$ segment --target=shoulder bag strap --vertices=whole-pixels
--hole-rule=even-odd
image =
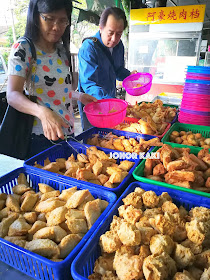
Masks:
[[[90,39],[99,46],[100,49],[102,50],[109,60],[113,68],[115,73],[116,73],[116,69],[117,70],[114,64],[114,61],[109,50],[107,50],[107,48],[101,44],[99,40],[95,37],[86,37],[88,38],[84,38],[82,42],[83,43],[86,39]]]
[[[36,70],[35,68],[34,78],[32,82],[31,79],[28,78],[32,75],[32,68],[36,63],[37,56],[36,54],[36,50],[33,42],[29,37],[23,36],[18,39],[19,42],[23,41],[27,41],[31,49],[32,57],[32,59],[31,59],[28,73],[25,84],[25,88],[29,90],[29,97],[31,100],[35,98],[35,96],[33,96],[34,90],[34,86]]]

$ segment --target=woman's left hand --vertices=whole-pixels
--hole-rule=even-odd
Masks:
[[[85,105],[86,105],[91,102],[97,102],[97,99],[94,97],[88,94],[84,93],[81,98],[81,102]]]

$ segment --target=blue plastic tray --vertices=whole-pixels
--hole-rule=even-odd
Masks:
[[[93,127],[80,134],[76,137],[74,138],[78,140],[78,141],[82,141],[85,145],[87,142],[88,138],[91,138],[93,134],[98,134],[102,136],[106,135],[111,132],[112,132],[112,134],[119,136],[125,136],[126,139],[134,138],[135,139],[139,142],[141,138],[145,140],[146,141],[156,137],[155,136],[144,134],[140,134],[124,131],[117,130],[113,129],[101,128]],[[91,145],[86,145],[89,146]]]
[[[72,263],[71,267],[71,271],[72,275],[75,280],[87,280],[89,275],[93,273],[94,264],[96,259],[101,255],[101,252],[99,244],[99,240],[100,236],[106,232],[109,228],[110,224],[112,221],[114,215],[118,215],[118,208],[123,204],[122,199],[125,197],[137,187],[140,187],[147,191],[152,190],[159,196],[162,192],[168,192],[172,198],[174,203],[178,206],[184,206],[189,211],[192,207],[199,206],[210,207],[210,199],[192,194],[187,194],[181,191],[174,190],[163,187],[153,185],[140,182],[135,182],[130,184],[128,188],[124,191],[110,211],[106,219],[100,225],[77,256]]]
[[[68,182],[70,180],[74,182],[76,185],[79,181],[84,183],[84,181],[79,180],[62,175],[39,169],[33,166],[35,162],[43,166],[44,165],[44,161],[47,157],[52,162],[56,160],[58,158],[65,158],[67,159],[72,153],[76,158],[77,154],[78,153],[76,152],[86,154],[86,147],[77,143],[78,142],[69,141],[73,147],[71,147],[65,142],[61,142],[60,145],[57,145],[46,150],[40,153],[24,162],[24,166],[28,166],[31,170],[42,170],[46,175],[49,174],[54,177],[57,178],[62,178],[62,181]],[[127,186],[129,181],[132,176],[132,173],[141,161],[140,159],[135,160],[133,159],[128,160],[131,161],[135,162],[134,166],[129,170],[129,173],[125,178],[117,187],[112,189],[110,188],[87,182],[85,182],[85,185],[90,186],[94,186],[99,189],[104,190],[108,190],[117,194],[121,194]],[[98,147],[98,149],[104,151],[107,155],[111,152],[115,151]],[[123,160],[118,159],[117,162],[118,163]],[[75,151],[76,148],[77,152]]]
[[[37,193],[38,189],[38,183],[44,183],[48,184],[55,189],[60,191],[77,186],[78,189],[88,189],[95,198],[99,198],[108,201],[109,205],[107,207],[98,219],[76,247],[73,250],[62,262],[54,262],[48,259],[24,249],[10,242],[0,238],[0,260],[22,272],[36,279],[53,280],[69,280],[71,276],[70,273],[70,265],[76,255],[86,243],[98,226],[104,219],[116,200],[116,195],[110,192],[89,186],[84,183],[75,182],[70,180],[64,183],[58,178],[56,180],[50,176],[45,176],[48,174],[38,171],[34,172],[26,167],[21,167],[11,172],[0,178],[0,193],[12,194],[12,187],[16,185],[18,176],[21,172],[25,174],[30,185],[30,186],[34,188]]]

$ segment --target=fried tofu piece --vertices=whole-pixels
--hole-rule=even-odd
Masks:
[[[198,244],[192,242],[191,240],[187,239],[185,240],[180,244],[183,246],[191,249],[191,250],[194,255],[200,254],[202,251],[202,245],[198,245]]]
[[[170,195],[166,192],[163,192],[159,197],[159,205],[157,205],[161,207],[162,206],[164,202],[168,201],[172,201],[172,199]]]
[[[138,230],[140,231],[141,237],[141,242],[142,244],[149,245],[150,243],[150,241],[152,237],[153,236],[158,233],[157,232],[156,230],[155,230],[151,227],[143,227],[138,225],[140,224],[136,223],[135,225]]]
[[[34,241],[36,239],[52,239],[50,240],[54,239],[54,235],[55,235],[54,231],[54,227],[46,227],[39,229],[33,236]]]
[[[50,212],[56,208],[60,207],[65,205],[66,203],[65,201],[61,201],[58,197],[54,198],[50,198],[46,200],[42,201],[37,204],[36,203],[35,210],[35,211],[40,212],[45,212],[43,213]]]
[[[99,176],[97,175],[101,174],[102,168],[103,166],[101,161],[97,160],[95,164],[94,164],[92,168],[93,172],[95,175],[95,176]]]
[[[31,228],[31,225],[28,224],[23,217],[20,216],[20,217],[11,224],[9,228],[8,235],[9,236],[17,236],[26,235]]]
[[[201,269],[207,268],[207,270],[210,266],[210,249],[208,249],[199,254],[195,256],[195,261],[194,265],[197,267]]]
[[[142,197],[144,205],[149,208],[154,208],[158,205],[159,201],[159,198],[154,191],[146,191],[143,195],[142,193]]]
[[[162,210],[159,206],[158,208],[154,208],[150,209],[149,208],[145,209],[144,213],[143,211],[143,216],[145,216],[147,218],[152,218],[157,215],[159,214],[163,214]]]
[[[58,256],[60,253],[60,251],[58,245],[53,241],[49,239],[37,239],[26,243],[25,248],[25,249],[38,254],[44,257],[50,258]]]
[[[97,179],[97,176],[89,170],[84,169],[86,168],[80,168],[82,169],[78,169],[76,172],[76,179],[79,180],[87,181],[89,180],[93,180]]]
[[[68,255],[76,246],[81,240],[83,238],[78,234],[69,234],[63,238],[58,246],[60,250],[60,253],[59,258],[65,259]]]
[[[119,229],[121,224],[123,220],[123,219],[115,215],[114,214],[113,219],[110,225],[110,230],[115,232],[116,234],[118,230]]]
[[[186,181],[193,182],[195,179],[195,174],[191,171],[183,171],[177,170],[175,171],[169,172],[165,175],[165,179],[166,181],[170,179],[174,179],[178,181]]]
[[[57,244],[61,242],[61,241],[67,234],[67,232],[61,227],[57,225],[57,226],[52,227],[54,228],[54,234],[53,241],[57,243]]]
[[[31,229],[28,230],[28,233],[32,235],[33,235],[39,230],[46,227],[47,226],[45,222],[41,221],[37,221],[32,225]]]
[[[168,254],[164,253],[160,255],[151,255],[145,258],[144,262],[143,263],[143,272],[146,279],[172,279],[173,276],[176,272],[177,271],[175,262]]]
[[[116,186],[108,180],[104,185],[105,187],[110,188],[115,188]]]
[[[12,188],[13,193],[20,195],[21,195],[26,192],[31,190],[32,189],[28,186],[24,184],[19,184],[15,186]]]
[[[27,223],[32,224],[34,224],[37,219],[37,213],[35,212],[27,212],[26,214],[25,212],[23,216]]]
[[[98,179],[103,186],[109,179],[109,177],[104,174],[99,174],[98,177]]]
[[[124,245],[131,246],[135,246],[140,244],[141,242],[141,234],[139,230],[133,225],[130,224],[125,221],[123,221],[120,225],[120,227],[117,232],[118,236],[119,236],[120,240]]]
[[[95,261],[94,268],[94,272],[97,273],[101,274],[102,275],[106,274],[107,271],[114,271],[113,264],[114,256],[112,255],[109,255],[105,256],[101,256]]]
[[[175,249],[173,255],[173,259],[175,260],[176,264],[179,269],[182,269],[193,264],[195,260],[195,257],[190,248],[185,247],[180,244],[176,243],[175,245]]]
[[[117,183],[121,183],[128,174],[129,173],[125,171],[122,171],[118,172],[113,172],[110,177],[109,180],[109,182],[113,183],[111,184]]]
[[[78,233],[85,233],[83,234],[87,233],[88,229],[86,220],[84,219],[77,219],[69,218],[71,219],[67,219],[66,223],[71,233],[77,234]]]
[[[150,218],[149,221],[152,227],[160,233],[165,235],[165,234],[170,236],[174,233],[175,229],[175,225],[170,221],[165,218],[162,214],[159,214],[154,217],[155,218]]]
[[[6,207],[1,210],[0,211],[0,221],[4,218],[8,217],[8,215],[9,211],[7,207]]]
[[[77,160],[80,162],[84,163],[88,163],[89,162],[88,158],[85,154],[81,153],[79,154],[77,154]]]
[[[85,199],[89,194],[90,193],[89,190],[80,190],[76,191],[68,200],[67,199],[66,206],[68,209],[73,208],[73,209],[78,207],[81,203],[82,204]]]
[[[66,218],[65,217],[66,214],[68,210],[65,206],[61,206],[61,207],[56,208],[52,211],[50,212],[48,217],[47,218],[47,225],[49,226],[53,226],[58,225],[63,222],[64,222]]]
[[[125,160],[123,161],[121,161],[119,166],[118,167],[123,170],[126,171],[130,170],[134,165],[136,163],[131,161]]]
[[[9,211],[10,210],[13,212],[18,212],[19,214],[20,210],[20,205],[18,200],[13,197],[15,196],[9,195],[8,194],[6,201],[6,205]]]
[[[166,235],[156,234],[157,235],[152,236],[150,242],[150,250],[152,254],[156,254],[159,255],[165,252],[166,253],[169,255],[171,255],[173,251],[175,245],[173,240],[172,240],[170,236]]]
[[[67,213],[65,215],[65,219],[85,219],[85,215],[83,210],[72,209],[68,209]]]
[[[8,235],[9,228],[12,223],[18,218],[18,214],[16,213],[12,213],[9,217],[5,218],[0,224],[0,237],[3,238],[7,235]]]
[[[24,173],[20,173],[17,179],[18,185],[23,184],[28,187],[29,186],[29,182],[28,184],[26,177]]]
[[[187,236],[189,240],[193,241],[192,242],[197,244],[200,245],[202,244],[206,237],[206,233],[207,228],[205,227],[205,223],[200,221],[197,221],[196,219],[189,222],[187,222],[186,225]]]
[[[178,208],[173,202],[169,201],[165,201],[162,205],[161,209],[162,209],[163,212],[168,212],[172,214],[179,213],[179,209]]]
[[[115,139],[113,142],[113,145],[115,149],[121,151],[125,151],[125,148],[123,144],[122,143],[122,139],[118,138],[119,139]]]
[[[197,157],[193,154],[191,154],[189,155],[192,160],[198,164],[200,170],[205,171],[208,169],[208,165],[203,161],[206,157],[202,158],[202,160]]]
[[[52,192],[50,191],[55,191],[55,189],[48,185],[43,183],[38,183],[39,189],[40,192],[43,193]]]
[[[108,253],[112,253],[116,251],[121,247],[122,243],[120,240],[118,235],[113,231],[106,231],[105,234],[101,235],[100,238],[100,244],[102,251]]]
[[[60,195],[60,191],[59,190],[55,190],[53,191],[47,192],[41,195],[41,201],[47,200],[48,198],[57,197]]]
[[[73,187],[71,188],[70,188],[62,190],[61,194],[59,196],[60,199],[66,201],[77,191],[77,187]]]
[[[210,220],[210,209],[205,207],[199,206],[201,207],[196,207],[192,208],[189,212],[189,215],[193,218],[191,219],[195,219],[199,221],[208,222],[206,221]]]
[[[55,162],[52,162],[48,164],[41,168],[44,170],[49,171],[54,173],[58,173],[59,171],[59,167],[60,169],[59,163]]]
[[[47,221],[46,218],[45,213],[39,213],[37,217],[37,221],[41,221],[46,222]]]
[[[138,222],[143,213],[141,209],[137,209],[132,206],[133,205],[125,206],[127,205],[123,205],[118,208],[119,216],[123,218],[128,222],[134,225],[135,225],[136,222]]]
[[[143,205],[141,196],[136,192],[133,192],[129,194],[123,199],[121,200],[125,203],[124,204],[128,206],[131,205],[136,208],[139,209],[141,209]]]
[[[33,210],[31,209],[33,209],[35,204],[36,204],[38,198],[37,194],[28,193],[25,197],[21,205],[21,211],[25,212],[29,212]]]
[[[120,255],[122,254],[115,254],[113,265],[114,269],[115,268],[117,276],[120,278],[118,279],[125,280],[139,279],[143,276],[142,273],[141,266],[142,262],[139,256],[137,255],[129,256],[131,255],[126,254]]]
[[[101,209],[100,204],[98,200],[95,200],[87,202],[84,208],[84,213],[87,221],[88,227],[89,230],[92,226],[94,224],[101,214]]]

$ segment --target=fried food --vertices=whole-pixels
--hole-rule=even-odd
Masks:
[[[60,248],[60,253],[59,258],[65,259],[68,255],[75,247],[80,241],[82,239],[80,235],[78,234],[70,234],[68,235],[67,235],[63,238],[58,246],[59,250]]]
[[[51,240],[47,239],[37,239],[26,243],[25,248],[26,249],[33,252],[38,254],[44,257],[46,257],[50,258],[58,256],[60,252],[59,248],[55,242]]]
[[[166,235],[156,234],[151,237],[150,244],[150,250],[152,254],[160,255],[165,252],[166,253],[169,255],[171,255],[173,251],[175,244],[173,240],[172,240],[170,236]]]
[[[84,213],[87,221],[88,227],[89,230],[95,222],[99,217],[101,214],[100,202],[98,200],[95,200],[87,202],[84,208]]]
[[[66,214],[68,210],[65,206],[61,206],[61,207],[56,208],[50,212],[49,216],[47,218],[47,225],[49,226],[53,226],[58,225],[63,222],[64,222],[66,218],[65,217]]]

